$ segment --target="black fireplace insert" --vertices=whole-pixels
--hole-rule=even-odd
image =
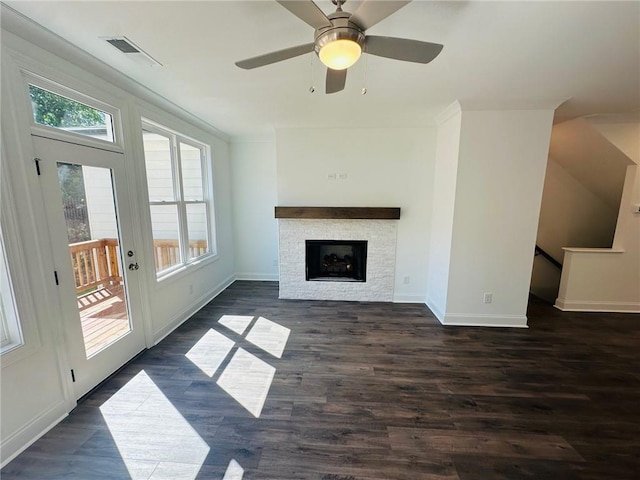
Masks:
[[[367,241],[335,240],[306,240],[306,281],[332,281],[355,282],[366,282]]]

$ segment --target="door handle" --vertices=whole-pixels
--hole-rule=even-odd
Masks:
[[[138,264],[139,263],[132,263],[128,265],[128,269],[134,271],[134,270],[138,270],[140,268]]]

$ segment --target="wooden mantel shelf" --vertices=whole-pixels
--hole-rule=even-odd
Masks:
[[[294,207],[280,206],[275,206],[275,218],[302,219],[365,219],[398,220],[400,217],[400,208],[393,207],[304,207],[298,206]]]

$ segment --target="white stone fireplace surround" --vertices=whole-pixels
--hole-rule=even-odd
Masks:
[[[397,221],[389,220],[279,218],[279,263],[280,267],[279,290],[279,298],[284,299],[367,301],[392,302],[394,293],[397,225]],[[367,240],[366,282],[307,281],[305,269],[305,240]]]

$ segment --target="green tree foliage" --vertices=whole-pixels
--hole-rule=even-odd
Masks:
[[[29,93],[33,108],[35,123],[59,128],[80,127],[101,127],[106,125],[105,113],[76,101],[34,86],[29,84]],[[59,164],[58,173],[69,240],[70,244],[91,239],[82,169],[81,165]]]
[[[36,123],[49,126],[62,128],[69,127],[90,127],[103,126],[106,124],[105,113],[93,108],[78,102],[31,85],[29,85],[29,92],[31,101],[33,106],[34,116]]]

